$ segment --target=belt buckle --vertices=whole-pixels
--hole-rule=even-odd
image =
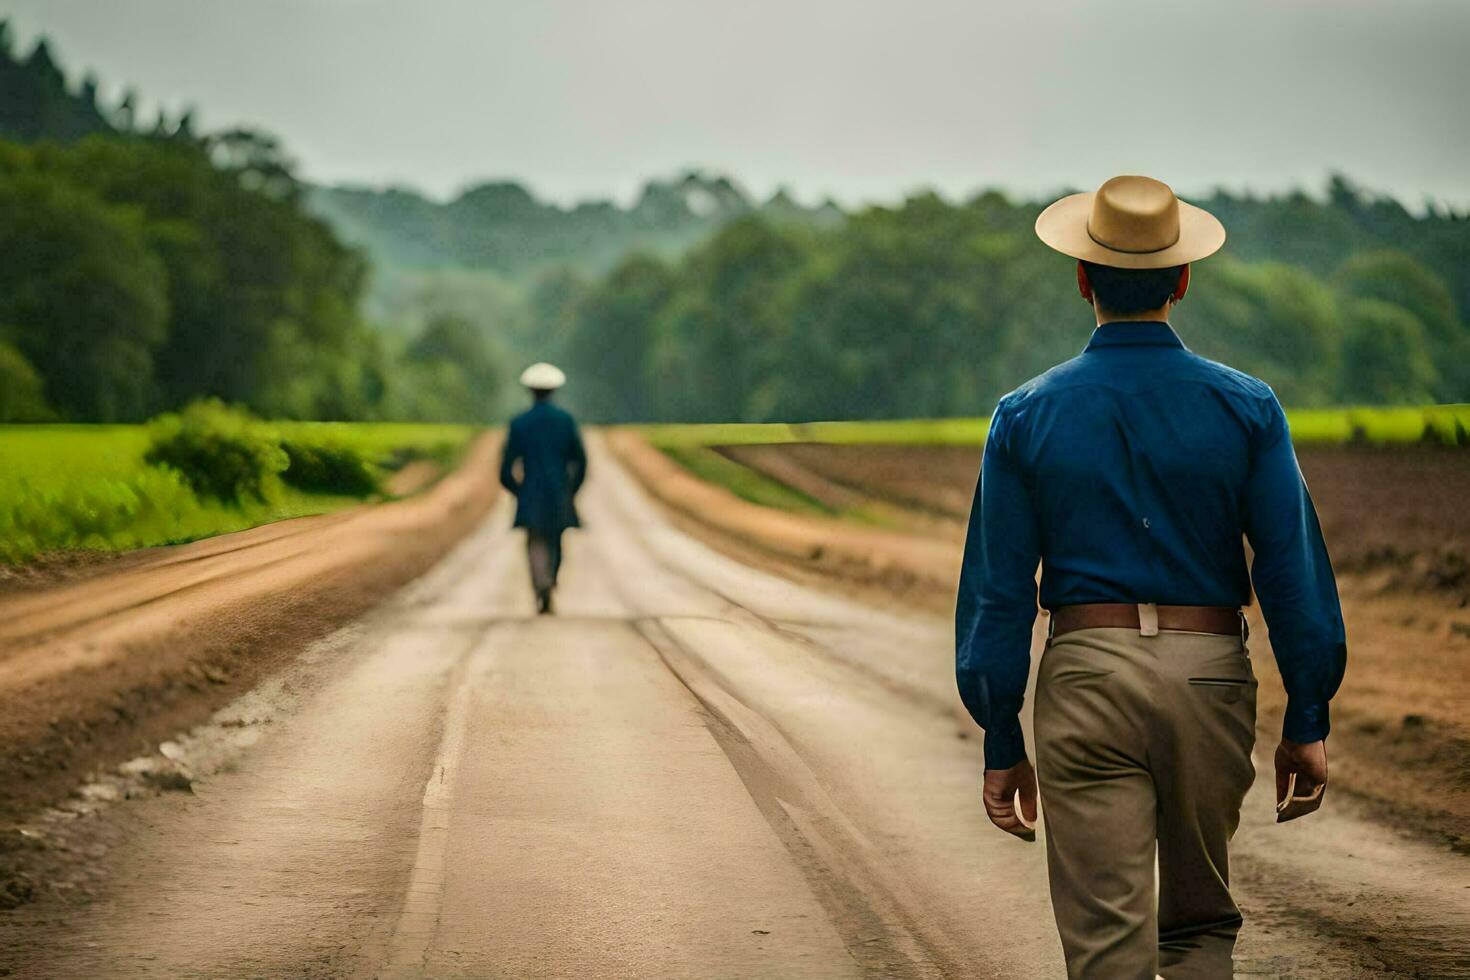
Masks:
[[[1137,603],[1139,622],[1139,632],[1142,637],[1156,636],[1159,634],[1159,629],[1157,605],[1153,603]]]

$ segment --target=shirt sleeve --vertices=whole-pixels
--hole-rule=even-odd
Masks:
[[[1008,450],[1004,400],[993,418],[984,453],[975,502],[972,506],[956,608],[956,675],[960,696],[975,721],[985,730],[984,752],[986,769],[1007,769],[1026,758],[1026,751],[1019,718],[1029,674],[1032,627],[1037,613],[1036,570],[1040,560],[1040,538],[1035,511],[1023,475]]]
[[[1253,550],[1252,582],[1270,633],[1270,640],[1288,698],[1283,729],[1284,738],[1301,744],[1323,739],[1329,732],[1329,702],[1339,687],[1346,665],[1345,631],[1336,584],[1318,518],[1296,458],[1285,415],[1273,396],[1268,407],[1268,418],[1253,458],[1245,500],[1245,531]]]
[[[518,434],[518,428],[514,424],[509,427],[502,450],[502,455],[499,476],[501,485],[513,495],[519,495],[519,484],[516,479],[514,469],[515,462],[522,458],[523,452]]]
[[[587,469],[587,460],[584,446],[577,423],[573,420],[570,424],[570,440],[568,462],[569,489],[571,494],[575,495],[580,489],[584,482]]]

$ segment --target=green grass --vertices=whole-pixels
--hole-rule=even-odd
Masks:
[[[791,424],[783,423],[688,425],[652,425],[639,428],[654,445],[664,449],[708,446],[795,443],[937,445],[983,446],[989,423],[984,417],[928,420],[842,421]],[[1298,445],[1330,445],[1347,443],[1359,439],[1370,444],[1392,445],[1436,440],[1451,445],[1466,445],[1470,424],[1470,404],[1421,407],[1312,409],[1287,412],[1294,439]]]
[[[331,511],[360,502],[349,497],[305,493],[286,487],[272,501],[229,504],[197,496],[176,472],[144,463],[149,436],[145,426],[55,425],[27,426],[0,426],[0,562],[20,562],[48,552],[80,549],[109,551],[180,542],[238,530],[282,519]],[[327,437],[355,447],[387,469],[417,455],[448,462],[466,445],[474,430],[466,426],[321,423],[277,423],[281,432]]]
[[[1470,431],[1470,404],[1422,407],[1382,408],[1358,408],[1323,410],[1305,410],[1288,412],[1293,438],[1300,445],[1340,444],[1360,439],[1370,444],[1392,445],[1428,441],[1438,441],[1448,445],[1466,445],[1466,433]]]
[[[833,513],[818,501],[759,472],[734,461],[711,449],[697,446],[660,446],[664,453],[697,477],[707,482],[724,487],[743,499],[759,505],[807,514],[828,515]]]
[[[285,438],[296,437],[309,441],[326,441],[339,442],[357,450],[365,456],[390,469],[408,458],[428,458],[445,465],[453,465],[478,429],[472,426],[443,424],[413,423],[282,422],[269,423]]]

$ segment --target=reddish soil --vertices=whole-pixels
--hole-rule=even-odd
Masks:
[[[1412,447],[1395,449],[1353,448],[1301,450],[1300,461],[1320,517],[1336,568],[1360,572],[1392,572],[1381,584],[1400,587],[1440,589],[1470,604],[1470,451],[1432,447]]]
[[[1334,702],[1334,732],[1330,743],[1335,788],[1359,796],[1393,822],[1445,839],[1459,850],[1470,850],[1470,560],[1470,454],[1458,450],[1417,447],[1304,449],[1299,453],[1339,575],[1349,636],[1350,664],[1345,684]],[[930,524],[909,526],[910,536],[931,538],[955,555],[980,465],[977,448],[800,445],[742,448],[731,456],[783,481],[803,471],[810,488],[830,487],[929,515]],[[759,513],[746,513],[739,522],[725,521],[713,499],[679,508],[718,545],[801,578],[845,579],[871,597],[890,591],[848,573],[863,566],[860,540],[845,534],[834,536],[834,546],[849,553],[847,562],[823,564],[769,544]],[[901,573],[905,550],[894,546],[886,554],[890,580],[929,584],[898,593],[899,602],[945,612],[952,608],[954,578],[934,574],[935,564]],[[1255,615],[1253,649],[1261,680],[1260,738],[1269,745],[1277,739],[1284,702],[1263,622]],[[782,514],[784,535],[802,535],[819,554],[833,523]],[[958,567],[953,556],[943,568]]]
[[[1349,663],[1345,680],[1332,705],[1333,730],[1328,742],[1334,785],[1369,802],[1393,823],[1438,835],[1463,852],[1470,853],[1470,610],[1438,592],[1383,591],[1351,572],[1340,576],[1349,647]],[[1264,625],[1256,609],[1251,609],[1253,662],[1260,681],[1258,737],[1264,745],[1274,745],[1279,736],[1285,701]]]
[[[150,750],[161,739],[197,723],[296,655],[305,645],[357,615],[429,567],[483,517],[497,496],[493,462],[498,440],[488,435],[472,446],[463,465],[427,492],[406,500],[273,524],[180,546],[144,550],[110,561],[79,565],[8,583],[0,598],[0,821],[19,819],[40,805],[63,797],[82,774]]]
[[[1470,454],[1458,449],[1412,446],[1387,448],[1304,448],[1298,453],[1338,572],[1372,572],[1383,586],[1441,589],[1470,601]],[[748,447],[727,451],[734,457],[781,480],[773,465],[802,470],[840,489],[937,515],[952,523],[939,536],[967,520],[980,464],[980,449],[968,447],[792,445]]]
[[[824,467],[822,454],[803,451],[822,447],[791,445],[722,446],[718,451],[728,458],[801,492],[841,516],[877,526],[897,529],[931,537],[954,539],[963,536],[963,523],[935,508],[914,505],[911,497],[900,498],[891,493],[880,494],[854,477],[861,472],[860,468]],[[913,489],[942,488],[931,482]]]
[[[972,447],[856,446],[838,446],[811,444],[796,444],[777,448],[805,467],[836,483],[857,489],[869,495],[957,522],[963,522],[968,516],[979,470],[980,450]]]

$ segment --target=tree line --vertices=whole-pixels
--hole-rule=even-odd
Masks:
[[[361,313],[370,268],[366,256],[342,243],[335,230],[304,207],[305,189],[280,145],[264,134],[242,130],[196,136],[191,113],[135,128],[132,95],[110,108],[99,104],[95,79],[70,86],[43,39],[26,56],[17,55],[6,24],[0,25],[0,255],[0,421],[134,421],[205,398],[219,398],[276,418],[488,420],[500,414],[492,396],[505,372],[488,337],[461,316],[435,315],[409,337],[388,337]]]
[[[926,193],[895,207],[868,207],[831,230],[755,216],[736,221],[678,260],[634,255],[599,280],[562,279],[532,297],[545,342],[575,375],[568,394],[590,418],[609,420],[749,421],[970,415],[987,413],[1000,395],[1081,348],[1093,323],[1072,284],[1074,263],[1039,245],[1031,230],[1041,203],[1017,203],[988,192],[960,205]],[[1470,294],[1470,222],[1453,213],[1410,214],[1394,201],[1369,195],[1336,177],[1324,201],[1297,194],[1261,201],[1219,195],[1202,203],[1222,216],[1232,237],[1223,255],[1199,264],[1174,323],[1192,349],[1264,378],[1292,406],[1470,401],[1470,332],[1461,313]]]
[[[391,343],[359,313],[369,267],[361,254],[342,245],[330,227],[302,210],[299,185],[274,141],[250,132],[232,132],[200,139],[94,135],[74,143],[0,144],[0,295],[0,421],[135,421],[204,397],[220,398],[276,418],[488,420],[499,412],[484,392],[495,390],[504,373],[479,329],[457,317],[437,317],[408,342]]]
[[[191,113],[138,126],[131,95],[115,106],[99,105],[95,80],[70,85],[43,42],[21,57],[0,21],[0,332],[0,421],[131,421],[213,397],[277,418],[492,421],[514,404],[514,373],[528,360],[555,359],[574,375],[565,397],[591,421],[755,421],[985,414],[999,395],[1081,347],[1091,316],[1071,288],[1071,264],[1036,242],[1031,228],[1042,205],[990,191],[958,204],[932,194],[845,214],[832,205],[804,209],[782,194],[758,205],[730,179],[696,174],[650,185],[632,208],[594,203],[566,211],[536,200],[518,184],[483,184],[444,206],[395,190],[326,192],[304,186],[276,141],[248,130],[196,136]],[[1418,214],[1336,176],[1321,197],[1298,193],[1262,198],[1219,193],[1199,201],[1223,219],[1231,235],[1223,255],[1200,264],[1176,322],[1192,348],[1267,379],[1290,406],[1470,400],[1470,219],[1433,205]]]

